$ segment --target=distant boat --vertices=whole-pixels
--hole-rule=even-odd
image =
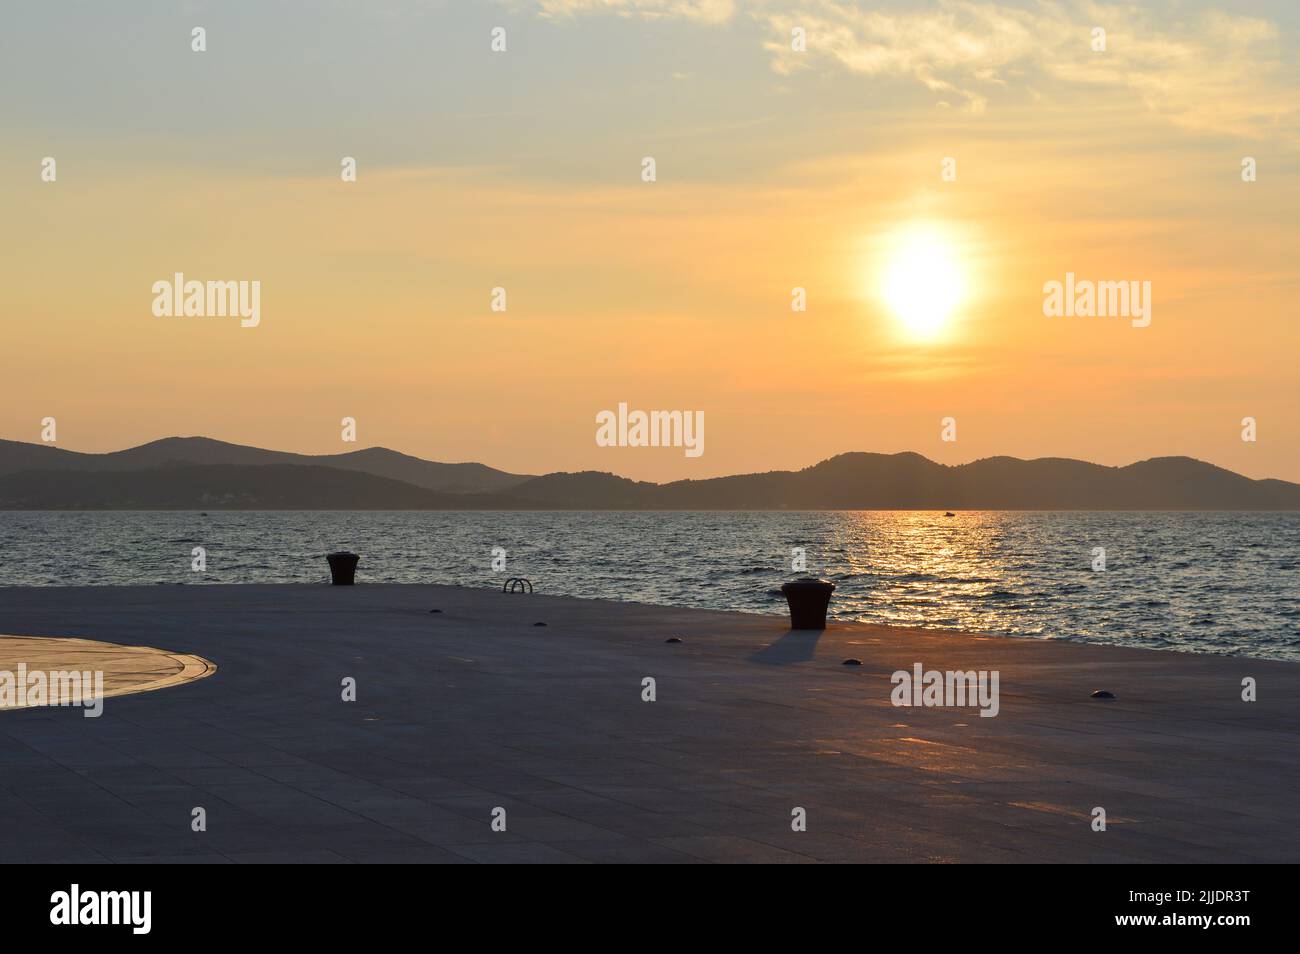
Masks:
[[[955,515],[954,513],[949,511],[950,512],[945,512],[944,516],[947,517],[954,517]]]

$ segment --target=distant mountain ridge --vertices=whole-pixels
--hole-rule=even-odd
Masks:
[[[288,464],[333,467],[401,481],[426,489],[449,493],[487,493],[503,491],[530,478],[526,475],[509,474],[478,463],[437,463],[379,447],[332,455],[305,455],[234,444],[203,437],[169,437],[124,450],[100,454],[73,452],[50,445],[0,440],[0,476],[34,470],[79,471],[141,470],[171,464],[245,466]]]
[[[0,476],[0,510],[449,510],[476,509],[480,495],[434,491],[385,477],[340,468],[297,464],[235,465],[191,465],[176,463],[143,470],[102,470],[24,471]],[[504,495],[493,495],[500,509],[529,509],[527,502]]]
[[[995,510],[1300,510],[1300,484],[1277,480],[1255,480],[1188,457],[1161,457],[1115,468],[1060,457],[1025,460],[1004,456],[945,466],[917,454],[845,453],[798,471],[777,471],[656,484],[593,471],[532,476],[511,474],[475,463],[445,464],[377,447],[345,454],[313,456],[265,450],[201,438],[171,438],[108,454],[81,454],[44,445],[0,440],[0,510],[218,509],[601,510],[866,510],[878,509]]]

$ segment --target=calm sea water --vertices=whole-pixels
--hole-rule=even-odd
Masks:
[[[310,583],[328,579],[323,553],[348,548],[362,554],[358,582],[443,583],[496,587],[507,576],[528,576],[541,593],[766,613],[784,613],[779,584],[800,574],[791,571],[791,548],[806,548],[808,572],[837,582],[831,615],[843,619],[1191,651],[1300,660],[1300,513],[962,513],[950,519],[934,512],[630,513],[261,512],[89,513],[0,512],[0,585]],[[198,545],[207,549],[207,572],[191,572],[191,550]],[[507,550],[507,573],[491,571],[492,547]],[[1106,548],[1106,572],[1092,570],[1093,547]]]

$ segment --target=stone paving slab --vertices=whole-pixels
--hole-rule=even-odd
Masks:
[[[11,673],[16,685],[22,666],[27,673],[102,673],[102,690],[97,694],[105,698],[166,688],[210,675],[216,669],[209,661],[197,656],[173,653],[147,646],[126,646],[100,641],[63,637],[14,636],[0,635],[0,673]],[[93,702],[95,690],[93,680],[78,680],[75,684],[76,690],[65,702],[70,705],[85,705]],[[0,709],[24,708],[31,703],[15,692],[13,700],[0,693]]]
[[[0,862],[447,862],[1295,862],[1300,853],[1300,666],[1291,663],[845,624],[818,634],[789,632],[785,619],[433,585],[0,588],[0,632],[165,648],[172,658],[193,657],[216,669],[187,684],[108,698],[97,720],[70,708],[32,708],[0,714]],[[984,719],[973,709],[894,707],[889,674],[918,662],[927,669],[1000,671],[1000,713]],[[1258,702],[1241,701],[1241,680],[1258,680]],[[807,832],[790,830],[795,806],[807,811]],[[1107,809],[1107,831],[1092,831],[1092,809]],[[207,831],[190,830],[194,807],[206,809]],[[656,702],[641,701],[643,678],[656,679]],[[493,808],[506,809],[507,831],[491,830]],[[341,701],[343,679],[356,679],[357,701]],[[1089,698],[1096,687],[1114,692],[1113,701]],[[63,650],[93,651],[68,640]]]

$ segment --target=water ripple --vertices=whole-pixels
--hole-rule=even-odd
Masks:
[[[962,513],[954,520],[932,512],[678,513],[213,512],[206,519],[195,513],[0,513],[0,585],[76,585],[320,582],[328,576],[322,554],[340,548],[362,553],[358,580],[494,586],[506,576],[529,576],[546,593],[764,613],[783,611],[779,585],[790,578],[814,573],[837,581],[833,616],[877,623],[1300,660],[1300,513]],[[492,571],[493,546],[507,550],[507,571]],[[792,547],[806,549],[807,571],[792,570]],[[194,546],[206,549],[206,571],[191,571]],[[1092,571],[1094,547],[1106,548],[1106,571]]]

